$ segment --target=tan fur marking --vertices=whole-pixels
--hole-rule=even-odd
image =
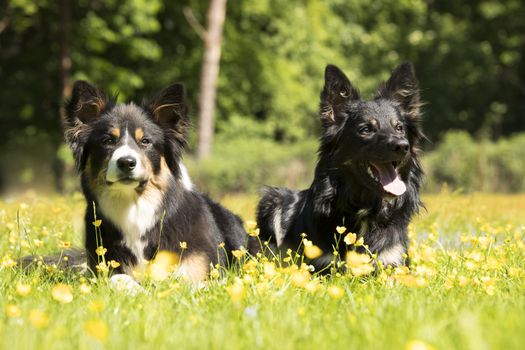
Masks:
[[[135,138],[137,142],[140,142],[144,136],[144,133],[142,128],[137,128],[135,131]]]
[[[370,122],[374,127],[377,127],[378,125],[378,123],[376,119],[371,119]]]
[[[181,106],[183,104],[179,103],[175,103],[171,104],[164,104],[157,107],[155,109],[153,112],[153,113],[158,120],[160,111],[161,110],[165,108],[171,108],[174,112],[178,114],[178,112],[177,108]]]
[[[201,252],[197,252],[193,253],[187,252],[183,256],[183,258],[178,270],[178,274],[187,281],[192,282],[200,282],[205,280],[209,271],[210,261],[209,257],[205,254]]]
[[[114,128],[110,130],[110,133],[113,137],[118,138],[120,137],[120,129],[118,128]]]
[[[150,182],[157,190],[163,191],[167,189],[168,187],[171,174],[165,159],[164,157],[161,157],[160,171],[159,174],[153,175]],[[151,174],[153,171],[149,162],[146,162],[148,167],[147,169]]]

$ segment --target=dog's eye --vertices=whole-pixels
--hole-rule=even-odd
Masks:
[[[150,139],[146,138],[142,138],[141,140],[141,144],[145,146],[150,145],[151,143]]]
[[[399,131],[403,131],[403,129],[404,129],[402,124],[397,124],[396,126],[396,130]]]
[[[109,136],[105,138],[102,141],[103,144],[108,146],[109,145],[114,145],[116,141],[114,137]]]
[[[371,132],[372,130],[373,129],[369,126],[365,126],[359,129],[359,131],[360,134],[367,134]]]

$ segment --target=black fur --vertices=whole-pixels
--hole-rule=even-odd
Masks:
[[[132,104],[121,105],[87,82],[79,81],[74,84],[71,101],[67,104],[67,115],[64,121],[65,136],[73,151],[79,172],[87,206],[85,217],[85,243],[89,266],[94,272],[99,261],[96,253],[97,243],[93,221],[102,220],[100,227],[103,245],[107,250],[105,257],[106,261],[114,260],[121,264],[114,272],[127,273],[140,264],[142,259],[151,260],[160,249],[181,254],[180,242],[186,242],[187,248],[182,255],[182,265],[186,260],[199,266],[190,266],[189,269],[208,270],[211,264],[225,264],[228,258],[219,244],[224,241],[227,252],[245,246],[247,237],[240,218],[188,185],[180,160],[186,143],[186,130],[189,123],[183,85],[175,84],[167,88],[156,97],[139,106]],[[134,173],[135,164],[130,174],[121,173],[116,180],[108,177],[110,165],[114,153],[125,148],[138,158],[142,172],[138,175]],[[119,216],[123,209],[136,204],[143,201],[135,216],[147,215],[140,208],[154,209],[153,223],[136,235],[130,236],[134,230],[127,230],[128,220]],[[189,278],[201,280],[201,274]],[[142,225],[143,221],[137,220],[137,225]],[[134,244],[141,248],[133,250]]]
[[[331,261],[337,226],[345,226],[348,232],[358,233],[371,250],[384,265],[399,265],[409,263],[405,258],[408,248],[407,227],[413,215],[421,206],[419,190],[423,174],[418,157],[418,146],[424,138],[420,124],[420,105],[418,85],[412,64],[404,63],[395,69],[388,81],[381,86],[372,101],[361,100],[360,95],[341,70],[331,65],[326,67],[324,88],[321,93],[320,116],[322,127],[318,161],[313,182],[309,189],[298,191],[281,188],[266,188],[257,209],[257,219],[262,240],[269,240],[281,249],[296,249],[301,241],[301,233],[306,233],[309,240],[321,248],[326,255],[312,262],[317,271],[325,269]],[[377,167],[371,166],[372,162],[393,170],[406,186],[406,191],[401,194],[397,186],[398,196],[388,192],[383,185],[373,180],[367,173],[369,166],[378,174]],[[347,248],[342,239],[338,249],[339,256],[344,258]]]

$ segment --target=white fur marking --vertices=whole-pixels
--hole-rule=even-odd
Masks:
[[[365,220],[361,220],[363,221],[360,221],[359,233],[359,237],[361,237],[365,236],[368,232],[369,227],[368,226],[368,222]]]
[[[153,190],[145,192],[139,196],[133,189],[115,184],[99,193],[99,203],[101,211],[122,231],[125,245],[129,248],[138,259],[139,266],[144,264],[144,250],[146,243],[140,238],[158,222],[158,217],[157,212],[162,202],[163,193],[158,190]]]
[[[181,181],[183,186],[186,190],[191,191],[193,188],[193,184],[191,180],[188,172],[186,167],[181,163],[180,162],[179,166],[181,173]]]
[[[116,149],[113,153],[111,158],[108,163],[108,169],[106,173],[106,180],[110,182],[115,182],[119,180],[121,176],[121,172],[118,168],[117,162],[119,158],[126,157],[133,157],[136,161],[136,165],[130,175],[134,178],[140,179],[146,177],[146,170],[141,162],[139,153],[135,150],[130,147],[130,138],[127,130],[124,139],[124,145]]]
[[[273,223],[275,234],[276,242],[278,247],[280,247],[283,242],[284,238],[284,234],[281,223],[281,215],[282,207],[281,209],[280,207],[275,209],[274,217],[273,219]]]
[[[383,266],[385,267],[389,265],[398,266],[402,265],[403,261],[403,254],[405,253],[405,249],[402,244],[398,243],[380,252],[377,258],[377,260],[382,262]]]
[[[134,296],[141,292],[145,292],[144,288],[138,283],[130,276],[126,274],[116,274],[110,277],[110,286],[118,291],[122,291]]]

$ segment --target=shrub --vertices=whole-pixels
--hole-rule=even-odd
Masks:
[[[216,195],[231,192],[257,192],[263,185],[280,186],[286,186],[294,188],[300,188],[309,185],[313,175],[316,158],[317,140],[302,141],[291,144],[279,144],[267,139],[246,139],[238,138],[215,143],[214,154],[208,159],[198,162],[192,158],[187,158],[184,162],[188,167],[192,180],[200,190]]]
[[[508,139],[503,139],[497,142],[486,140],[475,141],[468,133],[461,131],[452,131],[447,133],[443,140],[435,150],[428,153],[424,156],[423,161],[427,179],[425,189],[429,191],[437,191],[445,185],[453,189],[461,189],[468,192],[476,191],[493,192],[516,192],[525,191],[525,134],[518,134]]]

